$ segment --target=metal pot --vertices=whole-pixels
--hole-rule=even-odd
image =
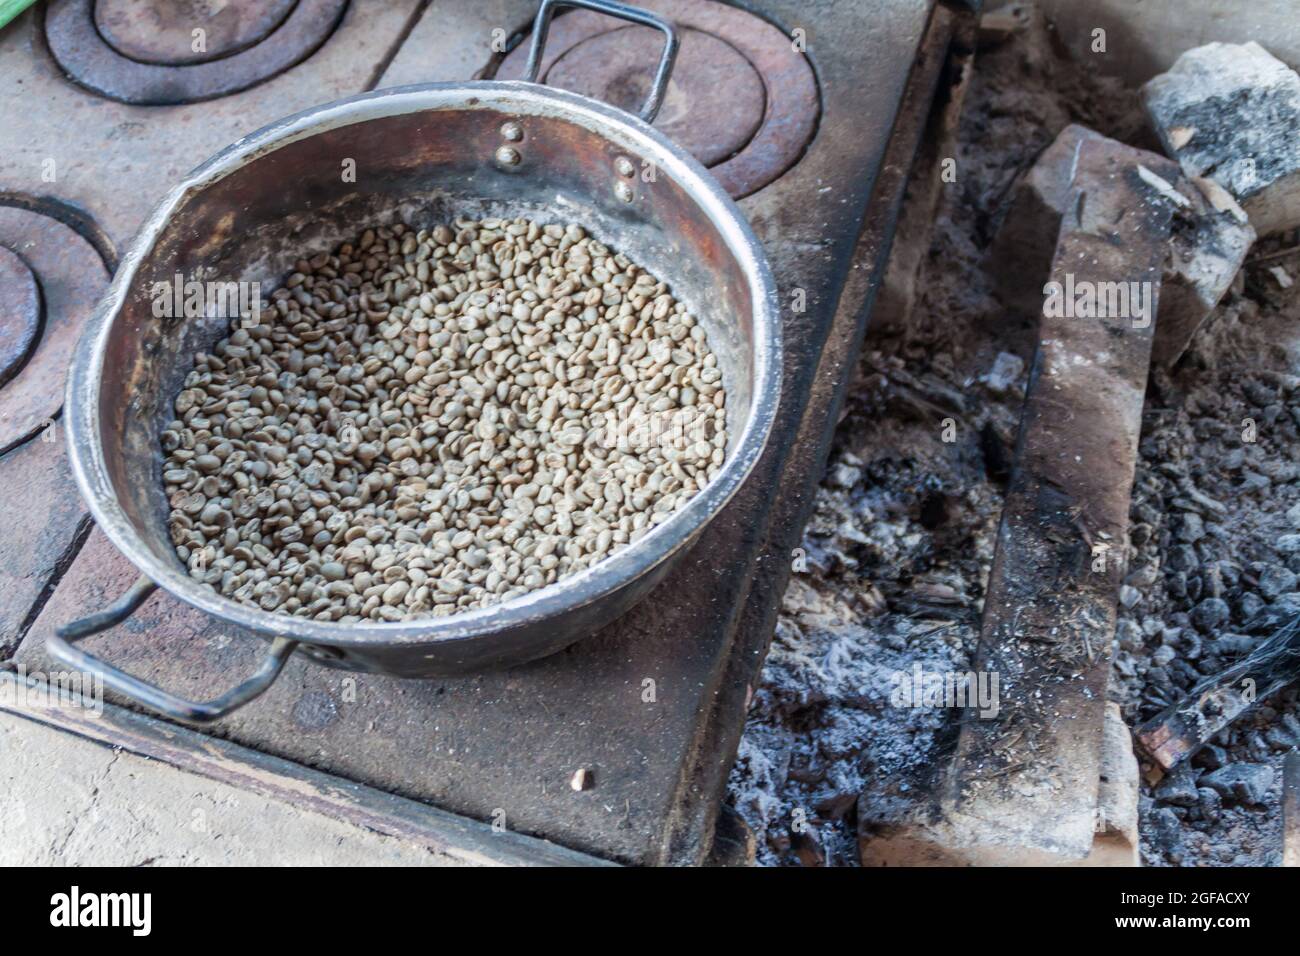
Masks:
[[[663,98],[678,43],[671,25],[650,14],[608,1],[567,2],[658,28],[667,38],[653,88],[639,118],[585,97],[540,86],[535,81],[555,0],[543,0],[535,23],[527,81],[427,85],[387,90],[319,107],[265,127],[206,162],[170,193],[141,229],[78,347],[70,374],[66,405],[73,471],[98,525],[144,575],[130,591],[102,612],[63,627],[48,641],[51,652],[68,665],[101,674],[106,686],[173,718],[203,723],[220,718],[266,690],[295,649],[331,667],[409,677],[427,677],[522,662],[551,654],[614,620],[657,584],[734,494],[755,465],[771,429],[780,390],[780,330],[775,286],[761,248],[734,203],[696,161],[649,126]],[[179,274],[277,285],[304,249],[326,249],[371,225],[397,220],[433,224],[460,215],[508,214],[548,221],[574,221],[663,278],[704,324],[728,389],[730,446],[720,474],[669,520],[620,552],[581,573],[505,603],[440,618],[361,624],[316,621],[266,612],[222,596],[189,576],[169,539],[159,436],[196,351],[208,349],[229,331],[226,318],[156,318],[150,305],[153,284]],[[212,616],[270,639],[269,654],[256,674],[217,700],[201,703],[181,699],[85,653],[74,642],[125,620],[158,586]],[[349,159],[357,165],[354,183],[340,174]]]

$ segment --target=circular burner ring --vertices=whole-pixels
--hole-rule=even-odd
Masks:
[[[281,23],[258,42],[239,51],[204,62],[175,65],[141,62],[124,55],[107,42],[95,25],[94,0],[53,0],[44,17],[47,43],[57,62],[76,82],[108,98],[134,105],[173,105],[203,101],[241,91],[273,77],[300,62],[321,46],[334,30],[348,5],[348,0],[299,0]]]
[[[27,322],[18,324],[20,347],[12,347],[8,339],[12,326],[5,324],[2,363],[9,377],[0,388],[0,450],[7,449],[40,431],[57,413],[63,402],[65,378],[78,337],[110,279],[110,271],[95,246],[69,225],[26,205],[10,205],[7,198],[0,206],[0,249],[9,255],[0,255],[0,308],[8,309],[9,302],[25,303]],[[40,290],[33,322],[29,282]]]
[[[739,153],[753,138],[763,123],[766,99],[762,78],[738,50],[712,34],[682,27],[680,50],[663,104],[654,126],[710,168]],[[542,78],[549,84],[608,102],[637,114],[651,84],[663,38],[657,30],[637,25],[598,34],[561,52]],[[715,90],[726,87],[726,102],[716,102]],[[698,115],[705,106],[719,107],[706,118]]]
[[[736,154],[715,162],[706,150],[697,153],[723,187],[735,198],[750,195],[778,178],[797,162],[814,133],[821,109],[815,77],[807,59],[779,29],[751,13],[710,0],[639,0],[638,5],[665,16],[682,29],[684,51],[692,31],[710,36],[734,49],[761,79],[765,98],[761,123]],[[592,95],[593,90],[617,88],[628,64],[587,55],[582,48],[607,34],[622,32],[644,34],[649,66],[653,66],[662,42],[655,33],[645,28],[629,28],[621,22],[584,9],[556,17],[551,26],[539,75],[545,82],[556,64],[579,56],[596,71],[576,91]],[[699,126],[678,140],[705,142],[713,129],[720,139],[737,135],[737,128],[746,124],[746,114],[732,112],[736,104],[726,98],[692,103],[687,120]],[[495,76],[500,79],[519,79],[523,74],[529,49],[525,41],[503,59]],[[672,121],[668,101],[655,125],[667,134],[666,121]]]
[[[39,287],[31,271],[16,253],[0,244],[0,385],[7,383],[16,375],[31,355],[39,336],[41,320],[41,305]]]
[[[224,58],[254,45],[281,26],[295,7],[297,0],[175,0],[163,3],[151,0],[93,0],[94,23],[106,42],[125,57],[141,63],[164,65],[186,65]],[[194,28],[203,28],[206,49],[200,53],[192,50]]]

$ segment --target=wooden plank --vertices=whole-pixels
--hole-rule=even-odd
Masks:
[[[958,736],[955,756],[942,777],[935,820],[882,835],[863,833],[863,862],[1045,863],[1083,861],[1092,851],[1095,838],[1111,648],[1156,308],[1173,207],[1150,182],[1153,175],[1173,180],[1178,168],[1163,158],[1108,141],[1087,139],[1079,144],[1071,195],[1053,261],[1051,278],[1061,286],[1062,300],[1046,299],[1013,472],[997,540],[974,672],[989,689],[998,678],[992,706],[967,708]],[[1104,314],[1086,313],[1086,294],[1107,295],[1115,282],[1131,294],[1126,310],[1108,297]]]

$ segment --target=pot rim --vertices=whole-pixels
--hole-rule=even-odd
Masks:
[[[522,81],[475,81],[396,87],[339,100],[278,120],[235,142],[193,170],[167,194],[141,226],[79,340],[69,373],[65,403],[70,461],[79,488],[99,528],[133,565],[174,597],[216,618],[268,637],[287,637],[308,644],[344,648],[382,644],[462,641],[547,620],[601,600],[647,574],[688,545],[723,508],[753,470],[769,438],[779,402],[781,381],[781,331],[777,289],[762,247],[735,202],[692,156],[635,116],[579,94]],[[99,401],[106,344],[141,264],[177,210],[188,198],[263,155],[301,139],[347,125],[412,112],[455,108],[557,117],[580,124],[643,159],[650,159],[689,193],[718,230],[750,284],[753,305],[754,375],[748,421],[718,475],[669,519],[616,554],[555,583],[501,603],[441,617],[427,616],[404,621],[353,623],[318,620],[265,611],[229,598],[189,577],[178,564],[156,559],[115,496],[104,460]]]

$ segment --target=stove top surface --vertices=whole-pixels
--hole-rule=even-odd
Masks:
[[[270,692],[210,731],[266,752],[605,857],[632,863],[698,862],[704,856],[743,719],[747,691],[765,652],[809,490],[820,475],[820,458],[873,279],[846,283],[856,268],[874,277],[883,248],[858,242],[898,119],[929,104],[907,100],[923,40],[936,17],[934,0],[884,0],[858,4],[772,0],[735,7],[704,0],[645,0],[683,26],[682,60],[657,125],[692,150],[737,198],[765,246],[785,304],[787,369],[780,422],[756,473],[687,559],[654,594],[617,623],[549,659],[505,671],[447,680],[408,681],[328,670],[296,657]],[[13,585],[0,601],[0,657],[13,653],[30,668],[46,663],[42,642],[56,625],[101,608],[131,583],[137,573],[90,524],[66,469],[57,418],[68,351],[133,231],[171,185],[210,154],[267,122],[330,99],[406,83],[517,76],[535,3],[530,0],[231,2],[204,27],[203,44],[170,4],[142,5],[103,0],[55,0],[0,31],[0,250],[0,301],[16,304],[0,333],[0,494],[16,528],[0,549],[0,571]],[[252,667],[264,645],[158,593],[127,624],[85,643],[90,651],[189,697],[215,696]],[[594,14],[576,11],[555,20],[542,75],[550,82],[626,105],[637,102],[656,54],[652,34]],[[590,788],[575,793],[569,782],[579,769],[590,773]]]

